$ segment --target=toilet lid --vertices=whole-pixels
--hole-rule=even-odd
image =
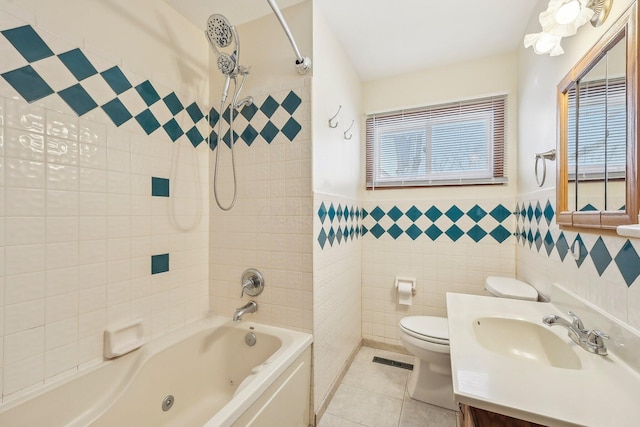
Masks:
[[[410,316],[402,318],[399,325],[408,333],[416,338],[442,344],[449,344],[448,322],[447,318],[431,316]]]
[[[486,288],[489,292],[498,297],[505,298],[518,299],[532,301],[537,301],[538,293],[534,287],[526,283],[514,278],[490,276],[486,280]]]

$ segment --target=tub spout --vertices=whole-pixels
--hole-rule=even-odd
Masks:
[[[242,316],[247,313],[253,313],[257,312],[258,308],[258,304],[254,301],[250,301],[250,302],[241,307],[237,309],[236,310],[233,317],[233,322],[237,322],[242,320]]]

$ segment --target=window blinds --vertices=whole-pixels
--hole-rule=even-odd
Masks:
[[[569,179],[574,180],[577,173],[580,180],[601,180],[605,178],[620,178],[625,176],[626,164],[626,141],[627,137],[626,122],[626,87],[624,76],[622,78],[584,82],[580,82],[578,88],[573,88],[568,95],[568,129],[567,134]]]
[[[366,124],[366,150],[367,188],[481,184],[506,182],[506,95],[463,101],[454,103],[373,115],[368,116]]]

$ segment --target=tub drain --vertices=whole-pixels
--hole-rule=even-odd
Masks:
[[[162,410],[164,411],[168,411],[173,405],[175,401],[174,396],[172,395],[168,395],[163,399],[162,406]]]

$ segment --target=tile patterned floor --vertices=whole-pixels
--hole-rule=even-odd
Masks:
[[[411,371],[404,369],[372,362],[374,356],[395,360],[413,364],[413,357],[402,354],[366,347],[362,347],[359,351],[325,412],[317,427],[456,427],[456,419],[455,412],[411,399],[405,388]]]

